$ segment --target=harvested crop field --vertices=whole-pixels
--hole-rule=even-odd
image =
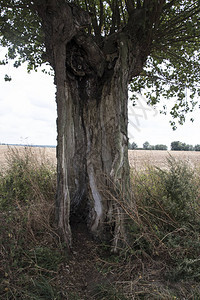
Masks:
[[[176,159],[178,160],[182,160],[189,163],[192,167],[200,167],[200,151],[173,151],[151,150],[129,150],[129,159],[130,165],[131,167],[135,167],[137,169],[143,169],[149,165],[153,165],[162,168],[167,168],[167,159],[171,156]]]
[[[148,150],[129,150],[129,158],[130,166],[138,169],[142,169],[149,165],[154,165],[161,168],[166,168],[167,164],[167,157],[172,156],[176,159],[184,160],[190,163],[194,167],[200,167],[200,152],[194,151],[170,151]],[[0,169],[4,168],[8,162],[6,158],[9,154],[9,151],[12,151],[12,149],[16,149],[19,153],[24,151],[25,147],[29,151],[36,155],[38,159],[47,158],[51,163],[56,165],[56,148],[31,147],[16,146],[12,146],[0,145]]]
[[[36,157],[37,160],[41,161],[47,161],[51,164],[56,165],[56,148],[46,147],[32,147],[16,146],[12,146],[0,145],[0,170],[7,166],[7,161],[9,161],[9,156],[12,155],[13,150],[14,152],[19,154],[22,155],[31,153],[32,154]]]

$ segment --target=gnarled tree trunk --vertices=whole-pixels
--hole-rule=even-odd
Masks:
[[[119,41],[119,53],[112,70],[108,70],[99,78],[98,72],[93,70],[87,61],[84,50],[73,39],[66,47],[66,60],[63,67],[63,72],[66,76],[65,80],[57,82],[58,128],[58,150],[57,154],[58,164],[57,210],[60,229],[63,229],[71,243],[70,224],[74,218],[82,218],[87,224],[94,236],[104,239],[113,235],[115,248],[118,240],[123,238],[123,213],[118,201],[128,201],[130,196],[129,175],[127,126],[128,119],[127,110],[128,62],[128,49],[123,41]],[[123,199],[118,199],[120,193]]]
[[[43,4],[38,5],[38,11],[43,21],[43,26],[46,36],[46,43],[48,59],[54,68],[57,88],[57,102],[58,118],[57,122],[58,136],[57,156],[58,162],[57,169],[58,173],[57,196],[57,215],[58,225],[65,240],[71,246],[71,226],[75,219],[86,222],[90,232],[97,238],[111,240],[115,251],[120,240],[124,239],[123,213],[122,203],[134,201],[131,198],[129,176],[128,149],[127,124],[128,123],[127,106],[128,93],[127,89],[130,78],[140,70],[143,63],[139,43],[131,43],[128,31],[115,34],[97,43],[95,38],[81,30],[88,22],[88,16],[82,11],[77,12],[77,8],[62,1],[46,0],[49,4],[50,10]],[[59,8],[57,2],[61,3]]]

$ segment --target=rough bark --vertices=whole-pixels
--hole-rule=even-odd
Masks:
[[[74,221],[86,222],[90,232],[97,238],[112,240],[114,252],[120,241],[124,239],[123,212],[123,206],[128,202],[134,204],[130,191],[127,126],[128,120],[127,107],[128,93],[127,89],[129,80],[140,72],[147,53],[147,46],[142,50],[143,45],[136,35],[131,33],[130,29],[137,18],[133,18],[131,25],[117,34],[115,33],[97,43],[92,35],[86,34],[82,28],[89,23],[89,17],[85,12],[72,5],[67,4],[60,0],[47,0],[39,3],[37,9],[41,17],[45,34],[48,59],[54,68],[57,88],[57,104],[58,118],[57,122],[58,136],[57,157],[58,161],[57,170],[58,174],[57,195],[57,216],[58,226],[66,242],[70,246],[72,241],[71,228]]]
[[[102,77],[97,76],[100,70],[95,70],[87,60],[86,53],[77,42],[76,38],[66,45],[66,65],[64,71],[66,78],[64,85],[57,84],[58,90],[57,94],[58,114],[58,189],[57,200],[59,227],[64,228],[71,242],[69,224],[78,219],[87,222],[88,227],[94,236],[102,239],[113,238],[113,244],[115,250],[119,240],[124,237],[123,226],[123,213],[119,201],[130,201],[130,194],[129,177],[127,124],[128,120],[127,109],[128,63],[128,47],[122,34],[119,44],[118,55],[113,68],[109,70],[110,60]]]

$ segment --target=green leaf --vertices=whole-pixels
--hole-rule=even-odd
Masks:
[[[4,78],[5,81],[9,81],[9,82],[13,79],[11,77],[6,74]]]

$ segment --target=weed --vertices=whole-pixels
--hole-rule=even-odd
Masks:
[[[8,167],[0,177],[0,206],[5,209],[11,206],[13,207],[13,202],[17,202],[19,205],[24,204],[29,204],[32,199],[38,198],[42,198],[46,200],[53,198],[55,193],[56,173],[55,168],[44,158],[39,161],[30,148],[24,148],[23,152],[13,148],[9,148],[7,156],[7,163]]]
[[[166,259],[167,278],[173,281],[190,278],[199,282],[199,259],[200,237],[199,239],[200,223],[199,204],[200,204],[198,176],[188,163],[176,160],[170,156],[167,161],[169,167],[165,170],[150,166],[145,171],[137,172],[133,178],[133,186],[137,203],[138,211],[138,219],[135,223],[130,219],[126,224],[129,235],[129,245],[133,254],[137,255],[150,256],[151,258],[162,257]]]
[[[26,299],[34,300],[51,299],[60,300],[65,298],[61,297],[59,289],[56,286],[56,277],[60,264],[66,261],[66,256],[63,255],[63,248],[59,241],[54,222],[54,201],[56,177],[56,171],[43,157],[37,158],[29,147],[20,152],[16,149],[10,148],[7,156],[8,165],[0,177],[0,206],[1,210],[0,215],[0,241],[1,245],[0,254],[0,278],[0,299]]]
[[[110,284],[99,284],[95,286],[94,285],[93,292],[93,297],[98,300],[108,300],[106,299],[113,300],[127,300],[127,298],[112,285]]]
[[[132,178],[133,190],[135,195],[136,207],[126,201],[121,202],[116,198],[117,203],[121,204],[124,214],[125,227],[126,237],[123,241],[123,246],[117,255],[109,255],[106,247],[102,244],[102,251],[103,259],[99,260],[98,268],[102,274],[115,274],[115,278],[120,278],[119,283],[125,292],[124,294],[137,299],[198,299],[197,295],[200,294],[199,286],[200,276],[200,258],[199,254],[200,244],[200,199],[199,174],[198,170],[193,170],[188,163],[177,160],[169,156],[167,163],[167,168],[162,169],[148,165],[145,170],[137,171],[132,169]],[[104,299],[112,299],[118,289],[114,291],[104,285],[99,285],[96,293],[95,298]]]
[[[168,162],[168,167],[164,169],[148,166],[145,170],[137,172],[133,169],[132,176],[133,186],[137,207],[123,203],[124,216],[127,238],[124,242],[126,246],[122,248],[119,254],[110,253],[110,249],[106,242],[98,246],[96,251],[98,272],[105,278],[113,279],[107,283],[96,282],[89,294],[92,299],[159,299],[199,299],[200,291],[199,285],[200,277],[200,258],[199,254],[200,244],[200,180],[199,171],[194,170],[187,164],[169,157]],[[0,298],[7,300],[15,299],[30,300],[47,300],[82,299],[82,291],[75,289],[69,283],[69,288],[65,287],[68,276],[72,276],[72,283],[77,282],[77,274],[70,274],[70,268],[67,255],[59,239],[54,221],[54,201],[56,185],[56,170],[43,156],[37,158],[29,147],[20,152],[16,149],[10,148],[7,159],[7,168],[0,173],[0,292]],[[75,260],[72,259],[71,270],[76,270]],[[82,287],[82,276],[78,281]]]

